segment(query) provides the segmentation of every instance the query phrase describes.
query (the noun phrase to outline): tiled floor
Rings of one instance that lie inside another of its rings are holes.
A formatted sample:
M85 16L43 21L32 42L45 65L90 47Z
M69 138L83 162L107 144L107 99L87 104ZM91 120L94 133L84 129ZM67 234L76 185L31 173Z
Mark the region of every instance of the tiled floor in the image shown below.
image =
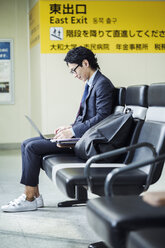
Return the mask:
M90 228L86 219L85 206L66 208L58 208L57 205L58 201L66 200L66 197L56 188L43 171L42 170L40 177L40 189L45 201L45 207L36 211L16 213L4 213L0 211L0 248L7 248L11 247L18 248L39 248L84 248L88 247L88 244L92 242L99 241L99 239ZM21 157L19 151L0 151L0 205L3 205L16 198L23 193L24 187L19 183L21 172Z
M45 207L36 211L20 213L4 213L0 211L0 248L7 248L11 247L18 248L39 248L83 248L88 247L88 244L99 240L95 233L91 230L86 219L85 206L66 208L58 208L57 205L58 201L66 200L66 196L62 194L48 178L42 170L40 177L40 189L45 201ZM0 151L0 205L6 204L6 203L22 194L24 187L19 183L21 172L21 156L19 150L13 151ZM165 174L163 170L161 179L155 185L151 186L150 190L165 190Z

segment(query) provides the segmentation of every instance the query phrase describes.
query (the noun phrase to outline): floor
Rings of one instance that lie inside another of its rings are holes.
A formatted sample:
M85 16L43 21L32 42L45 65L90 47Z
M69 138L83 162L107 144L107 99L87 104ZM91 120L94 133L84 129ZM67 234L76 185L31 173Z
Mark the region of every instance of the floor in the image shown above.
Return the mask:
M87 248L90 243L97 241L99 241L99 237L95 234L88 224L86 216L86 211L85 206L66 208L58 208L56 204L60 201L66 200L66 196L62 194L48 178L45 173L41 170L40 181L40 190L44 198L45 203L45 207L36 211L17 213L4 213L0 211L0 248L7 248L12 247L16 248L20 247L29 248L70 248ZM24 188L19 183L21 172L21 156L19 150L14 150L12 151L0 151L0 205L3 205L16 198L23 193ZM149 189L152 190L165 190L165 186L164 182L165 178L165 174L163 170L162 176L158 182Z
M7 248L12 247L16 248L20 247L27 248L68 248L86 248L91 243L100 240L89 226L86 217L86 210L84 206L65 208L58 208L56 203L67 199L66 196L61 193L49 179L43 171L41 171L40 178L40 190L44 198L45 203L45 207L36 211L15 213L4 213L0 211L0 248ZM19 183L21 172L21 156L19 150L13 151L0 151L0 205L3 205L16 198L23 193L24 187Z

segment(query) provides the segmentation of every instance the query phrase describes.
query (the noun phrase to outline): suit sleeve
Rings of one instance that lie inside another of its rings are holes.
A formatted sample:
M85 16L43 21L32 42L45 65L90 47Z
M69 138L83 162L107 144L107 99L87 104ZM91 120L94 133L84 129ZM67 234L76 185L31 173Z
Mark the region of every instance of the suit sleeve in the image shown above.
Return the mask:
M86 119L82 122L78 122L74 124L73 125L72 127L76 137L80 137L91 127L96 124L100 121L105 118L112 113L112 110L114 106L114 91L115 89L111 82L105 78L104 79L100 81L95 90L95 94L94 94L93 98L95 98L92 103L92 104L96 106L88 106L88 101L87 104L87 111L86 115L88 115L88 111L90 111L90 107L91 108L95 109L95 114L92 116L88 118L83 118Z

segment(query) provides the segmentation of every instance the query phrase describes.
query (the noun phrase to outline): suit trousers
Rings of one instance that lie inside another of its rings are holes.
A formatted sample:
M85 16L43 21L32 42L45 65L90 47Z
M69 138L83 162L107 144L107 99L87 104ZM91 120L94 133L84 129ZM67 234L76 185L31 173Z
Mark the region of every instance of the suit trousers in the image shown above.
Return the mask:
M25 184L23 185L35 187L39 184L39 179L40 169L43 169L42 164L42 162L43 156L47 155L63 153L67 154L74 153L74 150L67 148L60 148L56 146L56 142L52 142L49 140L44 139L40 137L35 137L37 138L31 138L24 141L21 146L22 158L22 175L20 183Z

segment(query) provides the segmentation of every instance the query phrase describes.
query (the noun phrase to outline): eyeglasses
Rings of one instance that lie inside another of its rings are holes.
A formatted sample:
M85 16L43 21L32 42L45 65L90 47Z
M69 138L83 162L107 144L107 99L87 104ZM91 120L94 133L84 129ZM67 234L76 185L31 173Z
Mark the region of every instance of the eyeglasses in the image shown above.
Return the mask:
M71 69L70 73L73 74L77 73L76 72L76 69L80 66L78 65L73 69Z

